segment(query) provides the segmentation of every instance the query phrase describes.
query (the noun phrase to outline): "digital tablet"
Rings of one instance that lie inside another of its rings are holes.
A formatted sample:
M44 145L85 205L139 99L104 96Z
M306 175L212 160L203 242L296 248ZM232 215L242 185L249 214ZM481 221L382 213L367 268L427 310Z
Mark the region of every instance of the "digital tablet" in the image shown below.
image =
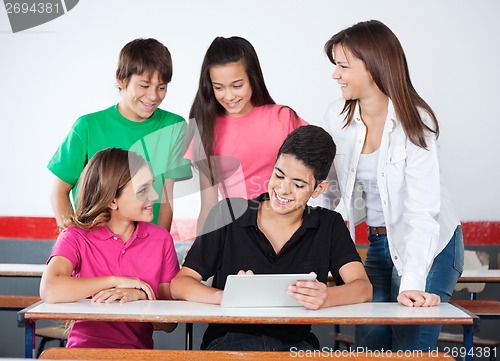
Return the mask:
M230 275L227 277L221 304L222 307L295 307L302 306L292 297L287 294L287 289L289 285L293 285L300 280L316 280L316 274L259 274L257 275Z

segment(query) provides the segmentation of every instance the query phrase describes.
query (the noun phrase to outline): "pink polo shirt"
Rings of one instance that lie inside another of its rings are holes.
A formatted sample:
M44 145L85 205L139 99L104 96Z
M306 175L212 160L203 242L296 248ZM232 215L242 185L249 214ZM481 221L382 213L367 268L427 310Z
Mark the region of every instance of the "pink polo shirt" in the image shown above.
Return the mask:
M158 283L169 283L179 270L178 260L171 235L165 229L149 223L138 222L136 229L128 242L125 245L119 235L113 233L105 226L95 230L84 230L71 226L62 232L47 262L54 256L61 256L66 258L73 264L74 270L71 276L85 278L114 275L128 277L136 277L149 284L158 298ZM67 347L120 348L134 348L149 349L153 348L153 326L149 323L76 321L73 326L68 337Z
M296 118L289 108L276 104L253 107L251 112L241 117L235 117L228 115L218 116L216 120L215 135L212 160L215 162L218 181L218 187L223 198L236 197L252 199L267 191L268 182L272 173L278 151L287 135L298 127L309 124L299 117ZM185 157L192 160L192 148L187 153Z

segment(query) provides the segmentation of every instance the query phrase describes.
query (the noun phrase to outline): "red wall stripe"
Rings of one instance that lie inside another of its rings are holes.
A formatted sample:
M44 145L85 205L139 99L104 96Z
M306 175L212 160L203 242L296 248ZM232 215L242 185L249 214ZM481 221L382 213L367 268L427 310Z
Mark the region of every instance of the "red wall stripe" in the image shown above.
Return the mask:
M19 240L55 240L57 236L58 231L54 217L17 217L5 216L0 218L0 239ZM467 245L500 245L500 221L463 221L462 226L466 246ZM172 231L173 239L180 240L193 239L195 235L195 220L189 219L183 219L181 220L174 220ZM361 224L356 227L356 238L358 244L367 244L367 232L365 224Z

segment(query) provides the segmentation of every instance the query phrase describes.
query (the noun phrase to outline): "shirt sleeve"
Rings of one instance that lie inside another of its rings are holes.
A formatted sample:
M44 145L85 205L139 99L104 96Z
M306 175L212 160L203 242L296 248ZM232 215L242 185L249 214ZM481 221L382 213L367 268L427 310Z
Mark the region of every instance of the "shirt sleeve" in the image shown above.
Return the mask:
M81 173L88 160L88 153L87 148L88 144L87 137L87 126L84 118L82 117L77 120L48 164L48 169L56 176L68 184L75 185L80 176Z
M439 240L440 226L438 221L441 204L440 181L440 171L437 147L437 141L434 133L428 132L426 137L427 149L420 148L407 140L407 163L405 171L405 176L407 193L404 202L404 208L403 219L406 225L406 233L404 237L405 248L403 257L404 261L399 293L408 290L425 290L426 279L433 262Z
M144 157L149 164L155 177L162 175L166 178L173 179L187 179L192 177L192 174L189 160L185 159L182 150L185 132L186 124L183 118L179 117L176 121L147 135L136 142L129 149Z
M204 281L215 274L215 272L219 269L222 262L227 226L231 222L227 222L228 212L225 201L222 201L212 208L204 224L201 234L197 236L186 257L183 266L193 269L201 275Z
M166 231L165 247L163 261L164 259L162 272L160 278L159 283L169 283L175 276L179 270L179 263L174 245L173 239L170 233Z
M332 126L337 120L335 114L336 114L333 110L333 106L330 106L323 119L319 125L334 138L334 140L336 147L336 154L327 177L328 183L328 187L317 199L316 204L328 209L340 211L337 208L342 200L339 181L335 164L339 159L338 155L342 150L335 138ZM343 218L347 218L345 214Z
M177 130L178 131L174 132L175 138L172 139L171 155L171 159L168 165L165 174L165 178L188 179L192 177L191 164L189 160L184 157L183 146L185 140L184 139L186 135L186 122L182 121L175 124Z
M72 264L75 271L74 272L78 272L81 262L81 254L78 240L80 236L74 231L72 227L68 227L59 236L53 249L47 261L47 265L51 259L56 256L61 256L69 260Z
M344 284L339 274L339 270L347 263L355 261L361 262L361 259L355 247L355 245L345 224L341 216L337 212L333 212L335 218L332 224L331 232L332 236L331 240L332 244L330 258L330 272L331 272L336 284Z

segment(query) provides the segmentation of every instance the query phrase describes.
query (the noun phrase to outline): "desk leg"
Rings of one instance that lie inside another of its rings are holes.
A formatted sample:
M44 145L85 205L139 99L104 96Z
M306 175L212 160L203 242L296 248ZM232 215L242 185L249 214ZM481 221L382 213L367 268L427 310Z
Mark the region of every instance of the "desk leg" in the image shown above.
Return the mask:
M185 338L185 349L188 350L192 350L192 340L193 328L193 324L191 323L186 323L185 325L186 329Z
M338 351L340 347L339 348L339 343L336 338L335 340L334 338L333 349L333 350ZM335 335L336 334L340 333L340 325L336 324L333 327Z
M30 320L26 320L25 323L25 358L34 358L35 352L35 326L36 328L35 322Z
M464 345L466 353L465 358L466 361L472 361L473 359L473 352L472 354L473 348L473 325L464 325Z

